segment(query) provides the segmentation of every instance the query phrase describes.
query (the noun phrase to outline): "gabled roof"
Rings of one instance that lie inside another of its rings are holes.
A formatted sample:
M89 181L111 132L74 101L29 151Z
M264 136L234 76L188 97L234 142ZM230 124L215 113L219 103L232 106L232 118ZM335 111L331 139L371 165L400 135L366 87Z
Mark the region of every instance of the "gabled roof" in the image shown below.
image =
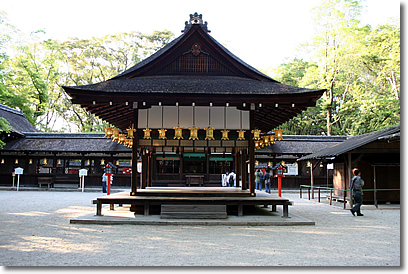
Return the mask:
M23 112L6 106L1 104L0 105L0 117L2 117L6 119L9 123L11 127L11 131L18 135L19 136L23 136L25 131L26 132L38 132L38 131L32 124L28 122Z
M314 106L325 90L321 89L307 89L285 85L267 76L241 60L208 34L207 23L202 21L201 15L195 14L190 16L190 22L186 22L184 33L151 56L109 80L90 85L63 87L66 92L72 97L72 102L80 105L100 118L121 129L128 127L133 119L133 103L138 102L138 108L149 108L153 105L182 105L189 106L194 102L196 106L224 106L228 104L244 110L249 110L251 104L256 105L257 111L255 115L255 127L267 132L297 115L310 106ZM263 108L257 109L261 103Z
M110 139L104 138L104 133L26 133L24 138L23 138L9 142L0 151L27 152L54 152L58 153L62 152L85 153L98 153L121 152L130 152L130 149L122 145L118 144Z
M395 134L398 135L400 132L400 126L396 126L383 130L365 134L357 136L350 137L345 141L343 142L317 152L300 158L298 159L299 161L304 160L326 158L331 157L335 157L352 151L360 147L370 143L376 141L383 139L383 137L388 137Z
M268 155L296 155L300 156L309 154L317 152L321 150L344 142L348 138L345 136L326 136L304 135L283 135L283 141L278 141L271 145L260 149L256 151L257 155L263 154Z

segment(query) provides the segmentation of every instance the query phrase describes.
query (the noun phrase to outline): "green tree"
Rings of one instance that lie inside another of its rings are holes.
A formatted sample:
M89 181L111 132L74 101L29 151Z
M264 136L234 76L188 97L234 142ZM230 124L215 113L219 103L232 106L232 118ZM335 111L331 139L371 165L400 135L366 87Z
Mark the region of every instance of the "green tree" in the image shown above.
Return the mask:
M354 135L370 132L392 126L400 123L400 32L398 24L383 25L373 29L369 26L359 26L358 16L361 8L359 1L327 0L315 9L315 18L321 34L314 38L312 42L302 46L313 53L312 60L306 63L314 65L303 68L297 59L280 67L284 71L280 75L283 82L309 88L324 88L328 91L319 99L317 107L309 109L282 126L286 133L306 134L323 133L330 135ZM292 67L300 70L291 72Z

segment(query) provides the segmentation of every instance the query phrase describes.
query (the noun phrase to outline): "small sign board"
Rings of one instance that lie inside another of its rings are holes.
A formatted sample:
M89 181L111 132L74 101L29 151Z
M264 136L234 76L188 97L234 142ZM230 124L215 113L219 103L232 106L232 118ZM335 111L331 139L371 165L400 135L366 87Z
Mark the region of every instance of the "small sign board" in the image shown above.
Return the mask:
M79 175L80 177L83 176L87 176L88 170L86 169L80 169L79 171Z
M19 167L15 168L15 173L16 175L20 175L23 174L23 168Z

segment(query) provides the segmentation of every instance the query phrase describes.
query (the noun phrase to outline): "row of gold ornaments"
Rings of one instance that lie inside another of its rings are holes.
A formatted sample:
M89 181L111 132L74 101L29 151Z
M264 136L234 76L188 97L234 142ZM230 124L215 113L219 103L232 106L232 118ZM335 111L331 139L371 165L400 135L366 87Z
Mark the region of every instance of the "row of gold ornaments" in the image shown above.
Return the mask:
M105 137L110 138L114 141L129 147L132 147L133 145L134 132L137 130L132 127L127 129L127 134L120 133L119 129L112 127L105 127ZM272 144L276 141L283 140L282 133L282 129L274 129L275 136L266 134L266 135L261 136L261 130L255 129L250 132L253 133L253 140L255 140L255 147L256 149ZM206 135L205 140L215 140L214 135L213 137L215 128L208 127L204 128ZM199 140L198 133L199 128L195 127L189 128L190 134L189 140ZM173 128L175 131L174 139L184 139L182 133L183 127L178 126ZM148 128L143 129L144 135L143 139L152 139L150 134L152 130ZM159 135L159 139L167 139L166 134L167 129L158 129ZM222 136L221 140L229 140L228 134L230 130L223 129L225 130L221 130ZM244 137L245 130L237 130L238 136L237 140L245 140L245 135Z

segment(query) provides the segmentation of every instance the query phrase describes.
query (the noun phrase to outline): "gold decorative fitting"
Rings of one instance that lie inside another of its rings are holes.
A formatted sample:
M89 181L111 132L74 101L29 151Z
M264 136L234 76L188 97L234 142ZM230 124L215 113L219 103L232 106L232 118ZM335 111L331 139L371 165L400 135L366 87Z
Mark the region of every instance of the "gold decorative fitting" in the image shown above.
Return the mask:
M238 132L237 130L238 136L237 140L245 140L245 136L244 135L246 131L244 130L238 130Z
M196 140L200 139L198 137L198 132L199 128L197 128L194 126L191 128L189 128L190 132L190 135L189 140Z
M148 128L144 128L146 129L143 129L144 133L144 135L143 139L151 139L151 135L150 134L152 130Z
M213 136L215 128L207 127L209 128L204 128L205 131L206 129L206 135L205 140L215 140L214 136Z
M253 133L254 137L253 135L253 140L260 140L260 136L261 130L257 129L255 129L250 132Z
M184 128L185 127L181 127L177 126L178 127L173 127L173 128L175 131L174 139L183 139L182 132L182 131Z
M118 143L123 144L125 143L126 135L127 134L119 134L119 138Z
M112 127L105 127L105 138L111 138L112 134L113 134Z
M274 130L275 134L275 140L279 141L283 140L283 136L282 131L284 130L280 129L276 129Z
M111 137L114 141L118 141L119 137L119 129L117 128L113 128L112 131L113 132Z
M134 132L136 132L136 128L135 130L133 124L132 123L132 127L127 129L127 138L132 139L134 138Z
M162 129L164 128L158 130L159 134L159 139L167 139L166 134L167 129Z
M224 129L226 130L221 130L222 134L222 136L221 140L229 140L228 133L231 131Z

